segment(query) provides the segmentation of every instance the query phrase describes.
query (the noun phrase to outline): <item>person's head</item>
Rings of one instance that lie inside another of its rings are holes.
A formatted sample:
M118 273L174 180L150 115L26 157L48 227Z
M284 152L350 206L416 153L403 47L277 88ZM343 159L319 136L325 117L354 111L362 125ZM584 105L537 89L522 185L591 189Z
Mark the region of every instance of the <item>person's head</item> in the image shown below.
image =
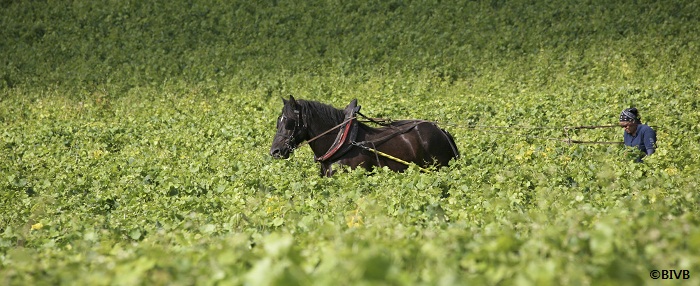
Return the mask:
M626 133L632 134L636 133L637 125L641 123L641 118L637 109L635 108L627 108L622 111L619 118L619 123L622 128L624 128Z

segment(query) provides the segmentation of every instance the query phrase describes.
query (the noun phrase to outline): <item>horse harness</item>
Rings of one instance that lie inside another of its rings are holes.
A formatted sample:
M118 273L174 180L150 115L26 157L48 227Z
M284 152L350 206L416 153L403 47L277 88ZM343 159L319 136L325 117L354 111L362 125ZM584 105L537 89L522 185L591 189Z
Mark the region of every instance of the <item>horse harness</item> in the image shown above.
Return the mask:
M294 142L295 136L298 130L306 128L306 125L302 119L297 120L291 119L286 117L282 115L279 120L285 122L285 129L291 129L292 131L291 135L282 134L278 134L275 136L280 136L287 139L285 142L285 145L292 150L298 148L299 144ZM298 110L294 110L294 113L298 116L300 116L300 112Z
M332 145L324 155L315 158L316 161L330 164L348 152L354 147L358 147L364 150L374 153L379 163L378 155L409 166L410 163L385 153L377 150L375 146L381 144L396 136L407 133L421 123L431 122L424 120L411 120L396 122L392 124L383 125L396 130L378 139L367 141L357 142L356 139L358 133L359 125L357 118L358 114L364 117L359 111L361 106L351 105L346 108L344 121L340 124L306 142L310 142L336 129L340 129ZM428 171L422 168L423 171Z

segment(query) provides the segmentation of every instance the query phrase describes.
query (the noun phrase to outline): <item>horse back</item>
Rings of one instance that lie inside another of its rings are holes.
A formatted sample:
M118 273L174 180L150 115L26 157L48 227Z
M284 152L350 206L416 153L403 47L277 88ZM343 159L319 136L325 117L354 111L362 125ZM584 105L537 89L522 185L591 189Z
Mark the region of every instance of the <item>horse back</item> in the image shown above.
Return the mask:
M405 161L414 163L422 167L436 166L447 166L450 160L459 156L459 154L453 136L443 129L439 128L435 122L420 120L403 120L393 122L388 125L377 128L372 128L365 125L361 128L363 132L357 139L363 140L368 147L375 148L380 151ZM393 169L405 169L406 166L398 165L390 159L373 156L378 166L387 165ZM393 165L397 167L391 167Z

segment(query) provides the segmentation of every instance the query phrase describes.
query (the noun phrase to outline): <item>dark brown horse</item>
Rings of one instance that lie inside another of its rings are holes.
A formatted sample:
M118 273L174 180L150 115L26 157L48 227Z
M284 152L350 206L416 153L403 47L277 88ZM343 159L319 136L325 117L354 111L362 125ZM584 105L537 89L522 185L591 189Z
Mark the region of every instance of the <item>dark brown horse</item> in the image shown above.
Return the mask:
M414 163L422 168L447 166L450 160L458 157L459 153L452 137L448 132L440 128L433 122L421 120L405 120L393 122L378 128L373 128L357 120L355 116L360 111L355 99L343 110L314 101L296 100L291 96L289 100L283 100L284 106L277 122L277 131L270 150L270 155L275 158L287 158L302 142L307 141L314 153L316 161L321 162L321 175L332 176L333 172L331 164L336 163L349 166L353 169L359 166L369 170L375 167L385 166L395 171L402 171L408 168L408 163Z

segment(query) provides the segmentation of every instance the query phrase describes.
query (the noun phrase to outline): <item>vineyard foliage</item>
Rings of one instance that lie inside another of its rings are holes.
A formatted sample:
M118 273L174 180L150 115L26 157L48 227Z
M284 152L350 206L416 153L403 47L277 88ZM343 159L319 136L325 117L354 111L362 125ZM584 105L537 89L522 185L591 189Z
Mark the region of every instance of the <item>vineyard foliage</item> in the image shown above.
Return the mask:
M307 285L438 285L499 284L540 285L654 284L649 274L654 269L689 269L692 284L700 285L700 185L700 46L699 3L691 0L673 1L358 1L0 1L0 160L0 285L132 285L136 284ZM434 120L454 135L462 156L447 168L425 174L413 166L406 172L350 170L322 179L307 145L287 160L273 160L268 154L283 98L289 95L342 107L356 97L366 115L396 119L415 118ZM657 129L658 150L642 163L633 163L638 151L615 144L568 144L560 140L622 141L621 128L565 130L569 126L617 124L618 112L633 105L641 111L643 121Z

